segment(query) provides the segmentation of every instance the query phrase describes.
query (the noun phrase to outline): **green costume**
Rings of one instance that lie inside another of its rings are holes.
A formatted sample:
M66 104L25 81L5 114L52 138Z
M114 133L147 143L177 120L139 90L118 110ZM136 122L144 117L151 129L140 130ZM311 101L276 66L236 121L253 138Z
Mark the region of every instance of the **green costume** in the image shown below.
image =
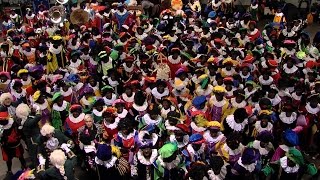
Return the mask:
M68 101L63 101L63 103L61 107L59 106L55 103L53 106L51 115L52 117L52 126L56 129L62 131L60 132L64 132L64 122L68 116L70 107L70 103L66 102Z

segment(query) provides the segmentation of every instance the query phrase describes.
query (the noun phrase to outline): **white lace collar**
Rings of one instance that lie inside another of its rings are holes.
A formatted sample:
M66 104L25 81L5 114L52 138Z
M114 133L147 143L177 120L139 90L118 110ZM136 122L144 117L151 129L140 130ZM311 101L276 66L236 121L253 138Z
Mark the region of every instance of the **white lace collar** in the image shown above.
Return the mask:
M111 124L106 122L106 121L103 122L105 127L107 127L109 129L113 130L117 128L118 126L119 120L121 119L117 118L116 117L115 122L111 123Z
M28 85L31 83L31 78L29 75L27 79L25 82L22 78L21 81L21 82L23 86Z
M295 93L297 92L294 92L291 94L293 99L299 101L301 100L301 96L299 96Z
M79 59L78 58L76 62L70 61L70 63L69 67L78 68L82 63L83 62Z
M307 103L305 107L308 112L312 114L317 114L320 110L320 108L317 106L316 108L312 108L310 105L310 103Z
M11 14L10 13L10 18L14 19L18 17L18 14L13 15Z
M151 119L151 118L149 114L145 114L143 117L144 122L148 125L159 125L162 121L162 117L161 116L157 116L159 117L155 120Z
M228 117L227 115L226 121L230 128L235 131L239 131L238 132L243 130L248 123L248 119L246 119L241 123L239 123L235 122L234 115L229 115Z
M258 150L259 150L260 155L267 155L269 152L269 150L265 148L262 148L260 145L260 141L256 140L254 140L252 144L252 147Z
M69 115L69 119L72 123L76 123L75 124L80 122L84 120L85 115L86 114L82 113L76 118L72 116L74 115L71 113Z
M88 85L90 87L95 91L99 90L99 82L97 82L95 86L92 86L89 82Z
M241 70L239 74L240 75L242 79L246 79L251 75L250 72L246 75L243 75Z
M40 110L44 110L48 108L48 102L45 98L44 102L45 101L43 104L36 103L36 106L37 104L40 108Z
M65 97L67 97L71 95L72 93L72 89L70 86L67 91L64 91L63 88L60 88L61 95Z
M123 63L123 67L125 71L129 73L133 72L134 68L134 66L133 63L131 67L129 67L125 64L127 63Z
M259 30L256 28L254 30L249 32L249 35L256 35L257 34Z
M154 162L155 162L158 156L157 149L152 149L152 151L151 155L149 159L146 159L143 155L142 150L139 150L137 154L137 158L141 164L146 165L152 165L153 163Z
M167 88L165 88L163 93L159 93L157 90L157 87L156 87L154 88L153 88L151 92L153 96L157 99L160 99L164 97L169 95L169 89Z
M270 75L268 80L264 80L262 74L260 77L259 75L259 80L260 84L265 85L269 85L273 83L273 79Z
M206 141L206 142L211 143L216 143L222 140L222 138L223 138L225 137L223 133L221 132L219 132L217 137L213 137L210 135L210 131L208 130L204 132L203 137Z
M175 143L177 143L179 149L180 147L180 149L186 146L189 142L189 137L188 135L184 135L183 137L183 141L182 142L178 142L176 139L175 135L173 133L169 138L170 142Z
M175 125L171 126L173 125L170 125L169 120L166 120L165 123L166 130L171 131L177 130L179 128L175 127Z
M118 85L119 85L119 83L116 79L115 81L110 78L112 77L108 77L107 79L110 86L115 87Z
M295 31L292 29L289 33L286 28L282 31L282 34L287 37L293 37L295 35Z
M252 163L248 165L243 164L242 161L242 157L240 157L237 162L238 162L238 164L251 173L252 172L254 171L256 166L257 162Z
M233 107L238 108L244 108L247 104L247 103L244 99L241 103L237 103L236 101L236 98L231 98L231 103Z
M101 165L107 168L108 169L114 167L115 164L117 160L117 157L115 156L111 156L113 157L109 160L105 161L100 160L98 157L95 157L95 160L96 164Z
M139 39L140 40L142 40L148 36L146 33L141 34L141 35L136 32L135 35L135 37Z
M221 101L217 101L215 96L212 96L210 99L210 103L211 101L213 105L217 107L222 107L228 102L224 99Z
M274 106L278 105L281 101L281 99L279 95L277 93L273 99L269 98L272 103L272 106Z
M135 130L126 136L121 133L123 132L118 132L119 137L123 139L123 140L127 140L130 139L134 137L136 133L136 130Z
M213 170L210 169L208 172L209 176L209 179L212 180L224 180L226 175L227 175L227 165L229 164L225 163L224 164L221 168L220 173L216 175L217 174L214 174Z
M194 155L198 154L199 155L203 153L204 153L205 149L205 145L203 142L199 150L197 151L196 152L192 146L192 144L187 145L187 151L190 153L188 154Z
M121 12L118 10L116 10L116 14L119 14L117 15L122 16L126 14L127 12L127 10L125 8L123 12Z
M180 157L179 155L178 155L175 160L174 160L170 162L164 162L161 156L158 157L158 159L160 163L161 166L165 168L163 169L167 169L170 170L177 167L180 163L181 162Z
M5 125L1 127L6 130L11 128L14 122L15 121L11 118L9 118L8 123Z
M138 135L139 143L140 141L141 145L146 145L148 142L144 140L144 136L147 134L150 134L148 133L150 132L143 130L139 132ZM156 133L152 133L151 135L152 137L151 141L152 139L152 145L155 146L158 141L158 135Z
M116 94L112 93L112 95L111 99L109 99L105 97L103 97L105 104L108 106L112 105L114 101L115 101L117 97Z
M61 53L62 49L62 48L61 44L57 49L52 46L54 45L50 45L49 50L50 52L54 54L58 54Z
M221 5L221 1L218 1L216 4L215 0L212 0L212 3L211 3L213 7L217 7L216 8L220 6Z
M251 9L257 9L258 7L258 3L255 5L252 4L250 5Z
M289 151L289 147L288 146L283 144L284 145L279 145L279 149L280 147L283 151L288 152Z
M175 109L175 107L174 106L170 106L168 109L164 109L162 106L161 111L161 116L164 118L166 118L168 113L171 111L174 111Z
M209 84L207 88L208 89L202 89L201 86L198 86L196 90L197 95L200 95L198 96L202 95L206 96L210 95L213 91L213 86Z
M223 73L227 76L233 76L236 72L234 68L231 68L231 70L227 70L226 68L222 68L221 71Z
M122 99L126 102L130 103L134 102L134 99L135 93L133 92L131 97L128 97L126 93L123 93L122 95Z
M127 113L128 115L128 110L124 109L123 110L120 114L119 112L117 117L121 119L126 117Z
M288 68L286 63L285 65L284 63L283 68L285 72L285 73L290 74L291 74L295 73L298 69L294 64L292 68Z
M79 48L81 43L80 43L78 40L74 46L72 43L72 38L68 43L68 48L72 50L78 50Z
M81 99L81 101L84 105L88 106L92 104L90 103L89 100L88 101L84 95Z
M231 149L231 147L230 149L226 143L223 145L223 149L231 156L233 156L241 154L243 149L243 145L240 143L238 148L234 150Z
M280 13L276 12L275 15L276 16L283 16L284 15L281 11Z
M86 61L93 58L88 54L82 54L80 57L80 59L84 60L85 61Z
M279 116L280 120L284 123L287 124L292 124L297 118L297 114L296 112L292 112L291 116L289 117L286 116L286 112L281 112Z
M287 160L287 156L283 156L285 157L280 158L280 164L283 170L287 173L297 173L299 169L300 168L298 164L297 164L293 167L289 167L287 163L288 159Z
M176 64L180 63L181 59L180 55L179 57L178 55L177 59L173 59L172 55L171 54L168 58L168 61L172 64Z
M95 116L101 117L103 112L104 111L98 111L97 109L93 109L92 112Z
M53 104L53 110L61 112L62 111L66 110L67 106L68 106L68 102L67 101L63 101L62 106L58 106L58 104L56 103Z
M32 47L30 52L29 52L25 50L22 51L23 54L28 57L34 55L35 55L35 49L33 48Z
M16 90L12 89L11 92L12 96L13 96L18 99L20 99L22 97L26 97L26 90L24 89L23 88L21 93L17 93Z
M195 131L201 133L199 132L203 132L207 129L206 128L197 126L194 122L190 122L192 123L190 124L192 129Z
M26 18L29 20L33 19L35 16L35 14L33 12L30 17L29 14L26 14Z
M266 127L262 127L261 125L261 121L256 121L255 126L256 131L259 133L263 131L267 131L271 132L273 128L272 122L271 124L269 121Z

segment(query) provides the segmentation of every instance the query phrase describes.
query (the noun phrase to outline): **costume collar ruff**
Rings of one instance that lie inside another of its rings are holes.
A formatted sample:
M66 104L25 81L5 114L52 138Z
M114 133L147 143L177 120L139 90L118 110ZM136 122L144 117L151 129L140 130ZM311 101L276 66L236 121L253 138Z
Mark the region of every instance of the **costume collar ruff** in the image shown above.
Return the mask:
M142 150L139 150L137 154L137 158L140 163L144 165L152 165L153 163L154 162L155 162L158 156L157 149L152 149L151 157L148 159L145 158L142 153Z
M238 132L243 130L248 123L248 119L246 119L241 123L239 123L235 122L234 117L234 115L229 115L228 117L227 115L226 121L230 128L234 130L234 131L238 131Z
M85 115L86 114L82 113L76 118L75 119L71 113L69 115L69 119L72 123L76 123L75 124L80 122L84 120Z
M56 103L53 104L53 110L59 111L60 112L66 110L67 106L68 106L68 102L67 101L63 101L62 106L58 106L58 104Z

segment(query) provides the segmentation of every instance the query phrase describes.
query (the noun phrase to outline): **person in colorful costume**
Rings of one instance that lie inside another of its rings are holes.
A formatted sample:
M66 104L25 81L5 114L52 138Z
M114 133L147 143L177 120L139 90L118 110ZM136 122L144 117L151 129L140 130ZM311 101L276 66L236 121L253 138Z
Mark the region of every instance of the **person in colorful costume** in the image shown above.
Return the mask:
M53 127L55 127L55 129L62 130L60 131L64 132L64 124L69 114L70 105L71 104L66 101L65 101L63 96L60 92L57 92L53 95L52 102L53 103L51 115L52 123Z

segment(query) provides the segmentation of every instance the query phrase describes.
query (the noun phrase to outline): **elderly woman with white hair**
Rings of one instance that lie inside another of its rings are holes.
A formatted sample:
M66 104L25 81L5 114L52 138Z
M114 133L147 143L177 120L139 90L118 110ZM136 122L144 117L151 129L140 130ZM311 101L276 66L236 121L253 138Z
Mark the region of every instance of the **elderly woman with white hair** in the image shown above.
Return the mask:
M73 144L73 142L59 130L55 130L54 127L48 124L46 124L41 128L40 133L40 135L37 140L38 148L38 153L43 157L46 159L48 159L50 155L50 153L62 146L62 144L67 144L71 147ZM48 164L45 165L48 166Z
M9 93L2 93L0 97L0 105L3 106L7 107L8 109L9 114L13 119L15 116L16 108L13 106L12 101L13 103L13 98L11 94Z
M35 167L37 164L37 156L36 158L37 150L37 145L36 140L39 135L40 135L40 130L38 124L38 123L41 119L41 111L38 110L36 113L35 110L31 110L27 104L19 104L17 108L16 109L16 121L19 125L19 129L22 129L25 138L25 142L28 148L28 151L31 158L32 163L32 167Z
M39 164L37 173L36 177L37 177L42 180L71 180L75 179L74 174L74 168L76 164L76 157L72 152L67 146L67 144L62 144L61 149L54 150L50 155L49 159L52 166L49 168L45 169L44 166L47 160L40 156L39 159Z

